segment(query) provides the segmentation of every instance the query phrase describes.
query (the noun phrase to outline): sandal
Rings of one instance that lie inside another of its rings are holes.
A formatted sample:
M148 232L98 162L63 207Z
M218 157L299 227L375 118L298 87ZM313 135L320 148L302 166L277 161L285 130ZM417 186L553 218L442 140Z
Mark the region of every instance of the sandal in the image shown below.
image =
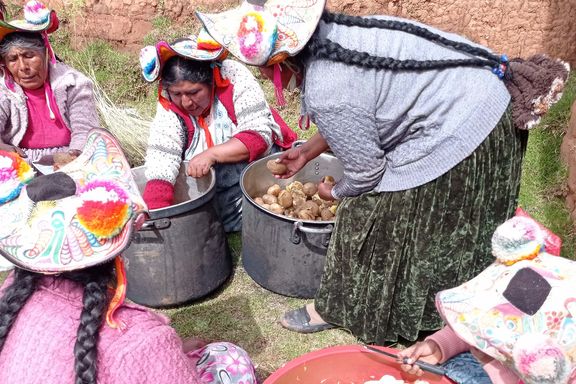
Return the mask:
M302 307L297 309L289 311L285 313L281 320L281 325L286 329L300 333L311 333L323 331L329 329L335 328L337 326L329 323L315 324L311 325L310 322L311 319L305 307Z

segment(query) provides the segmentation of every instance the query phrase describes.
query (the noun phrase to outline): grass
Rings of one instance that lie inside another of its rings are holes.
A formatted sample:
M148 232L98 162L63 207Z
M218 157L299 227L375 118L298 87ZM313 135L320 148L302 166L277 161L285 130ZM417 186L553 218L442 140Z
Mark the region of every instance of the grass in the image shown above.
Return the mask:
M560 158L560 148L570 115L570 109L576 97L576 76L571 76L562 98L548 113L538 127L530 131L528 146L523 165L523 170L520 194L520 205L536 219L560 236L563 240L562 256L574 259L576 248L576 235L574 229L574 224L571 220L565 203L567 187L567 170Z
M209 296L190 305L162 311L170 316L173 325L181 336L200 336L210 341L228 340L238 344L248 351L256 365L258 377L262 380L286 362L304 353L328 346L355 343L357 339L344 330L329 330L318 334L304 335L286 331L276 322L286 310L301 306L310 301L285 297L270 292L257 285L246 273L241 264L241 235L233 234L227 237L232 251L235 266L233 274L223 287ZM573 226L568 216L564 201L566 171L559 159L559 149L576 91L576 79L572 78L562 100L550 112L539 128L531 132L523 170L520 203L527 211L558 234L564 239L564 256L573 257L576 243ZM115 50L104 42L94 41L79 51L71 49L66 31L56 33L55 52L67 62L83 71L93 70L96 80L113 102L136 109L145 116L151 116L155 107L155 85L148 85L141 79L137 58ZM155 28L146 39L146 44L152 44L162 38L180 37L182 33L165 18L156 18L153 23ZM285 94L289 105L279 112L291 127L296 127L299 114L299 93ZM260 80L271 104L275 105L271 82ZM317 131L313 127L308 131L297 131L300 138L308 138ZM0 280L6 275L0 274Z

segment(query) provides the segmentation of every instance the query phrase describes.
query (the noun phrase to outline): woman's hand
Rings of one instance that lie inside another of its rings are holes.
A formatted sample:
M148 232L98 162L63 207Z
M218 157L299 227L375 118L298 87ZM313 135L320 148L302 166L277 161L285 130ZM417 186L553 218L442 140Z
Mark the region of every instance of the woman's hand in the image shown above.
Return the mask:
M432 364L437 364L442 358L441 350L435 342L431 340L426 340L422 342L419 342L408 348L399 352L398 355L401 361L406 361L406 363L401 364L400 368L404 371L412 375L421 376L423 373L422 369L413 363L418 360Z
M187 174L193 177L198 178L203 176L209 173L210 169L216 162L216 158L212 154L211 149L208 149L203 152L193 157L189 162L187 170Z
M318 185L318 193L319 197L323 199L323 200L330 201L334 200L334 197L332 195L332 190L334 186L334 185L330 183L320 182Z
M277 162L283 164L287 166L287 170L284 174L280 175L275 175L275 177L280 178L290 178L300 170L307 164L308 160L302 150L302 147L297 147L288 150L282 153L278 158Z
M4 143L0 143L0 150L8 152L13 152L17 153L20 157L24 158L28 157L27 156L23 150L19 148L19 147Z

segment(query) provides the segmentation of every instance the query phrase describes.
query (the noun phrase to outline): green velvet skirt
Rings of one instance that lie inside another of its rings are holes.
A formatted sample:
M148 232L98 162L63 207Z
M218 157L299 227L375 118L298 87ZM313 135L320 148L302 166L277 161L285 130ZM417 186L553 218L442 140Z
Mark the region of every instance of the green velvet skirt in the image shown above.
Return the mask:
M516 207L521 175L521 164L527 141L527 132L515 130L509 108L496 127L475 152L447 173L422 186L398 192L368 193L356 197L343 199L340 205L334 231L329 246L320 288L315 298L316 308L325 320L348 329L356 336L366 342L384 343L397 341L398 337L413 341L417 339L419 332L441 328L442 322L436 310L434 300L437 292L460 284L472 278L494 261L491 251L491 237L497 226L512 216Z

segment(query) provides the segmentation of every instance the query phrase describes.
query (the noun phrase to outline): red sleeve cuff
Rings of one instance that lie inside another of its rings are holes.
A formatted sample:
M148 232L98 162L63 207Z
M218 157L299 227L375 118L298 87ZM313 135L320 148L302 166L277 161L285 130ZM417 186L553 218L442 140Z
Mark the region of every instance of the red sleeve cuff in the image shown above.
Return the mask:
M233 136L242 142L245 145L249 152L249 162L250 162L258 158L265 153L268 147L266 142L261 135L254 131L247 130L240 132Z
M147 182L143 194L143 198L147 205L149 209L158 209L163 208L169 206L173 204L174 188L172 184L167 181L161 180L151 180Z

